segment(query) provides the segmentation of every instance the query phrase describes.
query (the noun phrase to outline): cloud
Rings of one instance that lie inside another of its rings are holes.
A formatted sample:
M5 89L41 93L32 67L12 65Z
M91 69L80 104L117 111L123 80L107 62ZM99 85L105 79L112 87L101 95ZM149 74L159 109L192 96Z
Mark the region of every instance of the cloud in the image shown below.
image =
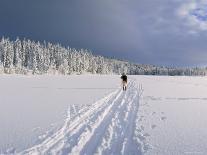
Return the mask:
M192 1L186 2L180 6L180 7L177 11L178 16L183 19L183 20L189 28L191 28L192 29L188 32L195 32L193 33L200 31L207 31L207 1L205 0L198 0L196 1Z
M1 21L0 28L0 35L2 35L14 38L18 36L42 41L43 40L62 43L63 45L78 48L85 48L90 49L96 54L124 59L134 62L174 66L186 66L199 64L203 64L207 61L207 56L206 52L207 46L206 42L207 38L207 21L206 14L207 2L203 0L192 1L188 0L173 0L169 1L161 0L132 0L128 1L124 0L89 0L85 1L81 0L34 0L36 1L20 0L16 1L10 0L2 0L0 3L0 17Z

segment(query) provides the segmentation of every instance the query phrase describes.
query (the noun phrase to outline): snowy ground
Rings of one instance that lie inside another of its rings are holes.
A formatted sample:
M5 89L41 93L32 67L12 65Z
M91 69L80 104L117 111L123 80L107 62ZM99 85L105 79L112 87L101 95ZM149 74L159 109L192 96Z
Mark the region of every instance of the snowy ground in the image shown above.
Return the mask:
M160 154L164 155L169 154L184 155L182 154L201 155L205 155L207 151L207 92L207 77L164 77L142 76L140 77L135 77L137 81L143 84L144 92L143 96L140 101L139 110L139 118L138 122L139 130L142 134L146 145L145 154Z
M14 149L18 152L42 141L46 137L50 135L55 131L62 126L67 115L67 111L70 104L77 109L81 107L95 102L115 90L121 85L117 81L118 76L110 76L110 81L107 76L92 76L88 75L80 76L38 76L2 75L0 77L0 154L8 149L11 153Z
M0 149L1 154L18 152L20 154L106 154L112 154L139 155L143 154L150 155L159 154L163 155L174 154L204 154L207 150L207 94L207 81L206 77L169 77L147 76L130 76L127 92L123 92L120 87L120 80L119 76L101 76L95 75L72 76L68 77L60 76L37 76L33 77L17 76L8 76L2 75L0 79L0 135Z

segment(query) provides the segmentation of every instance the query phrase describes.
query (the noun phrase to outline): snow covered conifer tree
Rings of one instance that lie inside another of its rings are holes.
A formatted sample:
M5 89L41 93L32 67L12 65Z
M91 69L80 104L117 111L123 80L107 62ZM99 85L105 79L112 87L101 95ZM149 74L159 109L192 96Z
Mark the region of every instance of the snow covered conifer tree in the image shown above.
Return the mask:
M14 55L13 64L15 68L15 73L21 73L22 67L22 61L20 56L22 51L21 52L22 47L21 42L19 39L18 37L14 43Z
M4 38L2 38L2 40L0 42L0 73L3 73L4 71L3 63L4 61L4 57L3 55L4 51L3 53L4 48L3 45L4 47L3 42Z
M13 43L8 40L10 39L4 39L3 42L3 62L4 72L6 73L10 73L8 74L12 73L13 65L13 60L14 54Z
M84 49L78 50L69 48L65 48L59 44L53 44L44 42L44 44L24 39L22 42L18 37L15 41L11 41L8 39L2 38L0 42L0 74L3 70L4 73L20 73L25 74L29 72L36 74L52 73L54 74L59 72L61 74L74 74L72 73L81 74L88 72L94 74L118 74L125 73L129 74L162 75L186 75L190 76L195 75L202 75L202 76L207 74L207 68L201 68L197 67L193 68L186 68L160 67L152 65L146 65L131 63L126 61L109 58L94 55L89 51Z

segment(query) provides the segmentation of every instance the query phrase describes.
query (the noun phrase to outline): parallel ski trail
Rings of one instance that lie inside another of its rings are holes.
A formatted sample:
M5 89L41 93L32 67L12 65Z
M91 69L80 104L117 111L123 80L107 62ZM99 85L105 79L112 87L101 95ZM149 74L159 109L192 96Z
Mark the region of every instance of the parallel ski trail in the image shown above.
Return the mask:
M85 122L86 118L87 118L99 109L101 109L105 106L107 106L107 104L109 101L114 99L117 95L121 93L121 91L119 90L115 90L117 91L113 92L107 96L102 99L98 101L94 104L88 108L87 107L82 110L79 113L81 114L76 115L73 120L69 120L71 119L69 118L66 119L64 124L63 127L51 136L49 137L40 144L33 147L20 153L21 154L35 154L33 153L39 154L37 153L41 154L51 150L52 147L59 142L64 139L66 134L70 133L70 131L74 129L83 122Z
M111 123L109 128L108 129L107 133L104 138L101 145L98 149L98 154L142 154L139 150L138 145L136 145L134 140L135 136L133 132L134 126L136 119L136 115L138 111L139 93L134 82L132 82L132 85L128 91L127 97L124 102L124 106L119 110L119 114L117 116ZM131 144L128 146L129 142ZM130 149L133 148L133 150ZM133 147L131 146L134 145Z
M92 154L96 153L96 150L99 145L100 145L100 140L101 142L102 138L105 134L106 130L111 122L113 118L117 117L116 116L120 111L121 107L122 107L124 102L123 102L126 97L126 93L125 93L116 100L115 100L113 104L110 108L110 110L107 115L105 115L103 119L99 122L99 126L96 127L93 132L92 136L86 142L83 148L82 149L78 148L82 151L81 152L77 152L75 153L82 154ZM131 83L129 86L130 87Z
M136 121L139 105L139 98L142 90L138 88L137 83L133 80L129 82L128 88L126 92L124 92L120 89L112 93L100 100L90 106L82 108L81 110L77 110L73 104L71 107L72 111L75 111L76 114L72 116L70 114L70 106L69 108L68 117L65 122L62 128L39 144L18 154L70 154L74 155L78 154L82 155L103 154L132 154L141 154L141 150L139 150L138 137L136 137L135 130Z
M80 129L78 130L71 131L71 136L68 137L69 141L75 141L76 143L71 145L67 148L65 149L64 153L79 154L79 150L81 150L81 148L90 137L91 136L93 135L93 132L97 125L98 126L102 121L102 120L108 113L115 102L121 95L121 91L120 91L117 96L116 95L114 99L108 101L106 105L107 106L105 106L101 108L90 116L89 116L84 120L83 124L80 125ZM75 139L74 137L75 134ZM72 150L72 153L71 152ZM73 153L74 152L76 153Z

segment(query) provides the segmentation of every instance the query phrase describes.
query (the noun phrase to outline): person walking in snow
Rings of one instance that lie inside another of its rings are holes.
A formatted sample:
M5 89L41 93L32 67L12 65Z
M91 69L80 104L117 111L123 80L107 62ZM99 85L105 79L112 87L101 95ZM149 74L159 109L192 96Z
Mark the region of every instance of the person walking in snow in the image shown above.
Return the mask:
M126 91L127 85L127 78L126 74L123 73L121 77L122 81L123 91Z

